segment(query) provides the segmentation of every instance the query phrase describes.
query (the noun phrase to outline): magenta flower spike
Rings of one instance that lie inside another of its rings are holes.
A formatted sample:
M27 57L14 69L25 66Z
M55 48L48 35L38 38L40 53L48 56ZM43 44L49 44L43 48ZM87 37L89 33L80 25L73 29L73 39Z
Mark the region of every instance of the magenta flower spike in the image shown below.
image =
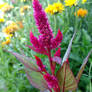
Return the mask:
M51 40L51 45L52 49L55 48L57 48L60 44L62 42L63 36L59 28L58 31L58 32L56 37L52 39Z
M60 92L60 90L57 78L55 76L51 75L48 73L47 73L43 76L45 80L46 80L49 87L49 88L53 88L55 92Z
M63 38L62 34L60 30L61 29L59 29L56 37L54 39L53 35L52 30L48 21L48 19L45 12L42 7L40 3L39 4L39 0L33 0L33 4L34 16L37 27L40 33L39 37L37 38L34 36L32 32L30 32L30 41L32 44L32 46L27 46L36 52L42 54L44 54L48 56L50 64L52 74L54 75L55 65L54 67L52 60L53 62L51 55L51 50L57 48L60 44Z
M61 48L59 48L54 55L55 56L56 56L60 57L61 53L60 49L61 51Z
M53 38L53 35L52 30L49 24L48 19L45 12L42 7L38 0L33 0L33 4L34 14L35 21L38 29L41 35L39 37L39 41L42 46L48 49L55 48L56 48L61 41L62 39L62 33L59 31L61 30L59 30L56 38ZM55 46L52 45L54 44ZM55 44L53 43L55 42Z
M40 58L36 56L35 55L36 63L38 66L40 71L45 72L46 72L45 65L44 66Z
M38 39L34 36L32 32L30 32L30 41L35 48L39 48L40 47Z

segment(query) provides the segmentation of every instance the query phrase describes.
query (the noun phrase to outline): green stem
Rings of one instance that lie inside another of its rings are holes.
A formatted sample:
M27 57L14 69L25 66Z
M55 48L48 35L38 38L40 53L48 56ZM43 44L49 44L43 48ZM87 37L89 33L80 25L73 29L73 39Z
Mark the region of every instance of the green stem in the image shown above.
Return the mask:
M54 28L55 36L57 32L56 27L57 26L56 23L56 18L54 14Z

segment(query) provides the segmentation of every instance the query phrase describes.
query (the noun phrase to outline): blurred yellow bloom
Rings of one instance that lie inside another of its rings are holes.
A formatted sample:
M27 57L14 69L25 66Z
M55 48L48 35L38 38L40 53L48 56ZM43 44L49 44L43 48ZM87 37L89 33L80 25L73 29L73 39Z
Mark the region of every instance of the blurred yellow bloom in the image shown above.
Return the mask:
M15 22L12 22L12 23L7 26L7 27L3 29L3 32L7 34L8 35L9 35L18 30L19 27L18 26Z
M2 46L10 44L11 40L10 42L10 39L5 40L7 41L2 42Z
M45 8L45 12L48 13L50 13L52 15L56 13L61 13L64 9L64 5L62 3L58 2L56 3L55 3L52 5L49 4L48 7Z
M6 12L12 9L14 7L10 5L7 3L3 3L5 4L0 4L0 9L4 12Z
M70 6L70 7L74 5L77 5L78 1L79 0L65 0L64 3L65 1L65 6Z
M86 0L82 0L82 4L86 3L88 1Z
M26 0L21 0L21 2L26 2Z
M4 22L5 21L4 18L0 18L0 22Z
M17 23L21 29L22 28L24 27L22 21L18 21Z
M21 15L24 15L24 12L27 10L29 10L29 6L27 5L26 5L22 7L21 6L20 11Z
M0 9L7 5L7 3L3 3L5 4L0 4Z
M88 14L88 11L85 9L80 8L77 12L77 16L84 17Z
M53 10L53 6L49 4L48 7L45 8L45 12L48 13L50 13L52 16L54 14Z

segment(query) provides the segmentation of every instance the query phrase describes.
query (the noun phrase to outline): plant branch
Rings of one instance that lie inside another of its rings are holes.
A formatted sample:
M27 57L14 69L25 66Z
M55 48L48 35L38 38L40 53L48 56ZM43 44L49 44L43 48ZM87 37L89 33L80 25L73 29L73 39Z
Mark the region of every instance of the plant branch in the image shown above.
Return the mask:
M50 64L50 68L51 68L52 75L54 75L53 64L51 56L51 51L52 50L48 49L48 56Z

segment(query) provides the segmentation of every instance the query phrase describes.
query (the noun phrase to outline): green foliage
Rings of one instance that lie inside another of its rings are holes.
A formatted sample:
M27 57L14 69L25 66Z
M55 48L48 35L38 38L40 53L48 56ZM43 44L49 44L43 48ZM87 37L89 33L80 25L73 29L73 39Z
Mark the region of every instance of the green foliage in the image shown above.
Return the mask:
M14 0L18 3L13 4L14 8L10 11L6 13L5 14L5 21L4 23L0 23L0 92L39 92L37 89L33 88L32 84L31 86L28 80L24 70L24 66L12 55L3 51L3 48L9 50L11 50L22 53L21 50L22 49L25 55L30 57L34 58L34 55L36 55L42 58L44 62L42 62L48 66L47 68L49 72L50 68L50 67L48 63L47 62L47 57L46 57L43 55L36 54L36 53L32 51L24 45L31 45L29 39L29 33L31 29L32 31L35 35L36 36L39 34L37 29L35 25L33 14L32 2L31 0L27 0L27 2L20 2L20 0ZM75 38L73 42L71 53L69 57L71 71L72 69L75 77L76 76L78 72L83 60L86 56L89 51L92 47L92 2L91 0L87 0L89 1L87 3L83 5L79 5L79 7L86 8L88 11L88 15L83 19L80 18L76 20L74 15L75 7L72 7L72 9L69 7L68 6L62 14L50 15L48 14L49 21L53 30L56 35L57 33L58 28L60 28L63 34L63 41L61 44L61 58L63 57L68 46L68 45L76 26L77 33ZM4 35L2 33L3 27L4 29L8 20L8 22L11 21L17 22L18 21L22 21L23 23L24 28L20 29L17 31L15 33L14 37L12 37L10 45L7 45L4 47L1 46L1 42L4 41L5 41ZM78 91L79 92L91 92L90 89L92 89L92 80L91 82L92 76L92 67L91 70L89 68L92 62L92 54L87 65L80 80ZM29 5L30 6L30 10L26 12L24 16L21 16L20 12L20 8L25 5ZM44 9L48 4L48 2L51 3L58 1L56 0L43 0L45 1L40 0L41 4L42 4ZM1 0L7 2L12 5L11 0ZM57 67L57 71L60 67L60 66L55 66ZM54 55L54 52L53 53Z

